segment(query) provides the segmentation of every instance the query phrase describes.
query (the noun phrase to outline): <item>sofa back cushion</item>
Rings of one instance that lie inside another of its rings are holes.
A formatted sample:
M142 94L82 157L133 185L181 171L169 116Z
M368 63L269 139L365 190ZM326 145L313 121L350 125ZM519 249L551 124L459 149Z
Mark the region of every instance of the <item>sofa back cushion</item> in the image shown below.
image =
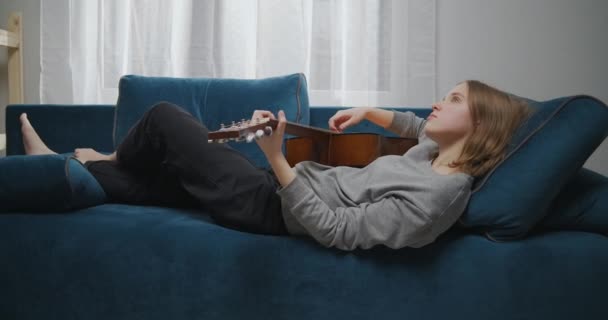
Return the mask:
M222 123L227 124L244 119L250 119L254 110L269 110L276 114L280 109L284 110L288 121L305 124L309 124L309 107L306 80L304 74L292 74L284 76L260 79L181 78L159 77L151 77L132 75L123 76L119 83L119 95L115 113L114 136L114 147L118 146L125 137L128 131L148 109L158 102L167 101L182 107L202 122L211 131L218 130ZM240 143L228 142L231 146L241 152L258 167L267 167L268 163L256 143Z
M311 126L329 129L328 122L331 117L340 110L345 110L352 107L336 106L310 106L310 124ZM365 133L378 134L389 137L397 137L398 135L379 126L369 121L363 121L355 125L349 127L344 130L345 133ZM406 107L402 106L396 107L379 107L377 108L392 111L407 112L409 111L414 113L417 117L426 118L431 113L432 109L427 106L410 106Z
M581 95L561 98L543 102L527 100L535 112L519 129L514 136L508 150L506 158L484 177L477 179L468 207L459 220L460 226L478 229L492 240L499 241L515 240L523 237L546 215L551 204L565 184L577 173L587 159L608 135L608 106L593 97Z

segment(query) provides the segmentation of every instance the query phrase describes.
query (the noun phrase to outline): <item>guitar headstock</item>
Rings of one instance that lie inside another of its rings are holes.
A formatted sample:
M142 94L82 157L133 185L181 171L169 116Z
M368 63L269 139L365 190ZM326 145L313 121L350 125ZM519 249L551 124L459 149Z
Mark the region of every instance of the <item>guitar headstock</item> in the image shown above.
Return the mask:
M278 121L268 118L259 118L255 120L247 120L243 119L239 122L235 122L233 121L231 125L227 126L225 124L221 124L221 128L219 130L208 133L208 143L215 142L224 143L230 141L235 141L239 142L243 141L250 142L263 136L264 135L271 135L273 130L276 128Z

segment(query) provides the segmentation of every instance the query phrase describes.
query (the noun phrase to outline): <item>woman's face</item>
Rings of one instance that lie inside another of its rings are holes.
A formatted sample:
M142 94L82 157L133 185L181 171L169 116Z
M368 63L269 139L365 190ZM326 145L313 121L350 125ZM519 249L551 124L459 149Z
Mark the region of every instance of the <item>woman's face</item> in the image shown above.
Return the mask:
M450 90L443 100L432 105L433 110L427 119L425 127L425 132L427 136L437 142L452 142L465 137L472 132L473 126L468 103L468 87L465 81Z

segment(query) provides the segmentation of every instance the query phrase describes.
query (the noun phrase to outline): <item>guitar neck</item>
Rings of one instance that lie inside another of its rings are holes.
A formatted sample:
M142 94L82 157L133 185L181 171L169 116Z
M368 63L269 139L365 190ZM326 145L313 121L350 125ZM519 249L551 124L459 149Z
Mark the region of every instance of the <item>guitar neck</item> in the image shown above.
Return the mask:
M301 137L324 138L330 135L337 134L334 132L326 129L308 126L288 121L286 124L285 131L288 134ZM274 130L278 124L278 120L270 119L269 123Z
M265 127L270 127L275 130L278 125L278 120L266 118L264 120L252 124L248 122L235 124L229 127L222 126L222 129L208 133L208 140L211 141L224 141L222 142L233 140L239 141L245 139L251 141L248 137L255 134L259 131L264 130ZM315 139L315 140L326 139L335 133L329 130L307 126L291 122L286 123L285 133L296 136L303 137L309 137Z

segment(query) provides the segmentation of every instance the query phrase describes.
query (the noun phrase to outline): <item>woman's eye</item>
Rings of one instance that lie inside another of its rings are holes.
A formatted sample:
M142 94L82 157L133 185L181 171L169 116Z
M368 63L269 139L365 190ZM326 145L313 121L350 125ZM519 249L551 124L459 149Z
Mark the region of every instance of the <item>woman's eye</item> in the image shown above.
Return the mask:
M453 97L452 100L453 101L455 102L459 102L460 101L457 97Z

